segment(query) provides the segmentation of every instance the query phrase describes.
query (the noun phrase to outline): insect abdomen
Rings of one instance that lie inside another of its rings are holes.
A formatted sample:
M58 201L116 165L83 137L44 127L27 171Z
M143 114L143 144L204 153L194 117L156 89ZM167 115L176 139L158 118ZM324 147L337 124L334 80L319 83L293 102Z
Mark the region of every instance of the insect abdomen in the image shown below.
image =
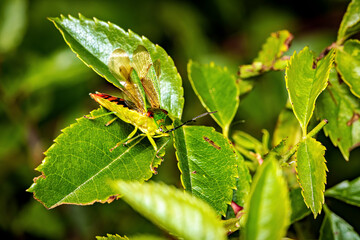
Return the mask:
M94 94L90 94L91 97L102 106L111 111L118 117L125 122L129 123L139 128L142 132L147 133L154 135L158 132L158 128L156 124L153 119L144 114L133 109L130 109L128 105L124 99L119 98L106 94L97 92Z

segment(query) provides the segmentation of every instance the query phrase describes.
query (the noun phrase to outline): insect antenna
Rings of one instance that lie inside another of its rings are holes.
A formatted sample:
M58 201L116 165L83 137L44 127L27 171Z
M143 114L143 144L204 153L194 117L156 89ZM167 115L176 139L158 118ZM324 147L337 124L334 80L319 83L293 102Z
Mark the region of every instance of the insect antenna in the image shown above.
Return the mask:
M195 117L190 120L187 121L176 127L175 127L172 129L166 131L163 133L168 133L173 131L187 124L192 122L196 122L196 119L203 117L207 115L216 113L218 111L214 111L212 112L207 112L199 115Z

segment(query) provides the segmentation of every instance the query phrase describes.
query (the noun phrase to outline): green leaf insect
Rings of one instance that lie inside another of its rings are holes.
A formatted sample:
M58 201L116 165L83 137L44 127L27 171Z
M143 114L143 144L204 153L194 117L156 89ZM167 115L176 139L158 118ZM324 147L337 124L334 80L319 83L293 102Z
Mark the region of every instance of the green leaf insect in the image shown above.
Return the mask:
M122 144L126 144L140 137L146 136L157 153L159 150L153 138L166 137L170 135L168 133L200 117L207 115L208 113L203 114L188 121L175 128L168 129L166 125L167 111L161 108L160 103L160 94L159 81L161 72L159 59L153 62L149 53L144 46L139 45L132 54L132 58L122 49L118 48L113 51L109 58L108 65L110 71L119 82L123 88L118 88L122 91L121 98L98 92L89 95L102 106L111 111L107 114L115 114L116 117L105 125L110 124L118 118L125 122L129 123L135 126L134 130L129 135L129 136L112 148L111 151ZM134 137L138 129L143 133ZM100 116L87 118L94 119Z

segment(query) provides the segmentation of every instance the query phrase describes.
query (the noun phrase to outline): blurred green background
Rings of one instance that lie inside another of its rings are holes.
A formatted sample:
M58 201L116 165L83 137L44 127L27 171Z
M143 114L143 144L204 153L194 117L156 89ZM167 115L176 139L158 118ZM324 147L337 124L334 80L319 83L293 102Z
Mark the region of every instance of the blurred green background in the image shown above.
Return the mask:
M5 239L94 239L94 236L115 233L130 235L137 233L150 233L165 235L163 231L150 223L120 200L109 204L96 204L92 206L61 206L51 210L46 209L25 191L39 173L33 169L42 162L44 152L65 127L98 106L87 94L96 91L110 92L113 87L82 63L68 48L57 29L45 18L70 14L76 17L79 12L89 18L94 17L106 21L110 21L125 29L129 29L148 38L163 47L173 59L182 77L185 94L184 121L205 111L191 88L187 78L186 67L189 58L206 64L212 61L221 66L226 66L236 75L238 65L250 63L260 49L262 44L272 31L287 29L295 36L289 55L307 45L317 53L335 41L338 27L349 2L341 0L269 1L263 0L241 1L232 0L186 1L164 1L135 0L129 1L103 0L76 0L0 0L0 236ZM267 129L272 133L277 117L287 100L283 72L273 72L257 78L254 90L242 99L232 130L242 130L260 138L262 129ZM319 138L327 148L326 156L329 170L327 188L345 179L350 180L360 175L360 149L355 149L351 154L349 162L345 162L340 153L324 135L320 134ZM174 152L170 146L166 159L154 179L181 187ZM360 231L359 209L332 199L326 199L330 208ZM310 215L289 231L301 229L311 238L317 238L322 216L314 221ZM209 117L196 123L217 127Z

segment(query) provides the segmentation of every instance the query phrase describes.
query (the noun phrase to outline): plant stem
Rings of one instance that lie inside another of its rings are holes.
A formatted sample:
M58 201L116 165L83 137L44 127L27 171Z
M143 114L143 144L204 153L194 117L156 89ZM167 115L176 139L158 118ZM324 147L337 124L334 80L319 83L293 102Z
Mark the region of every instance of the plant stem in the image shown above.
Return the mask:
M329 120L325 119L323 120L314 128L306 135L306 138L310 138L317 134L328 122L328 121Z

